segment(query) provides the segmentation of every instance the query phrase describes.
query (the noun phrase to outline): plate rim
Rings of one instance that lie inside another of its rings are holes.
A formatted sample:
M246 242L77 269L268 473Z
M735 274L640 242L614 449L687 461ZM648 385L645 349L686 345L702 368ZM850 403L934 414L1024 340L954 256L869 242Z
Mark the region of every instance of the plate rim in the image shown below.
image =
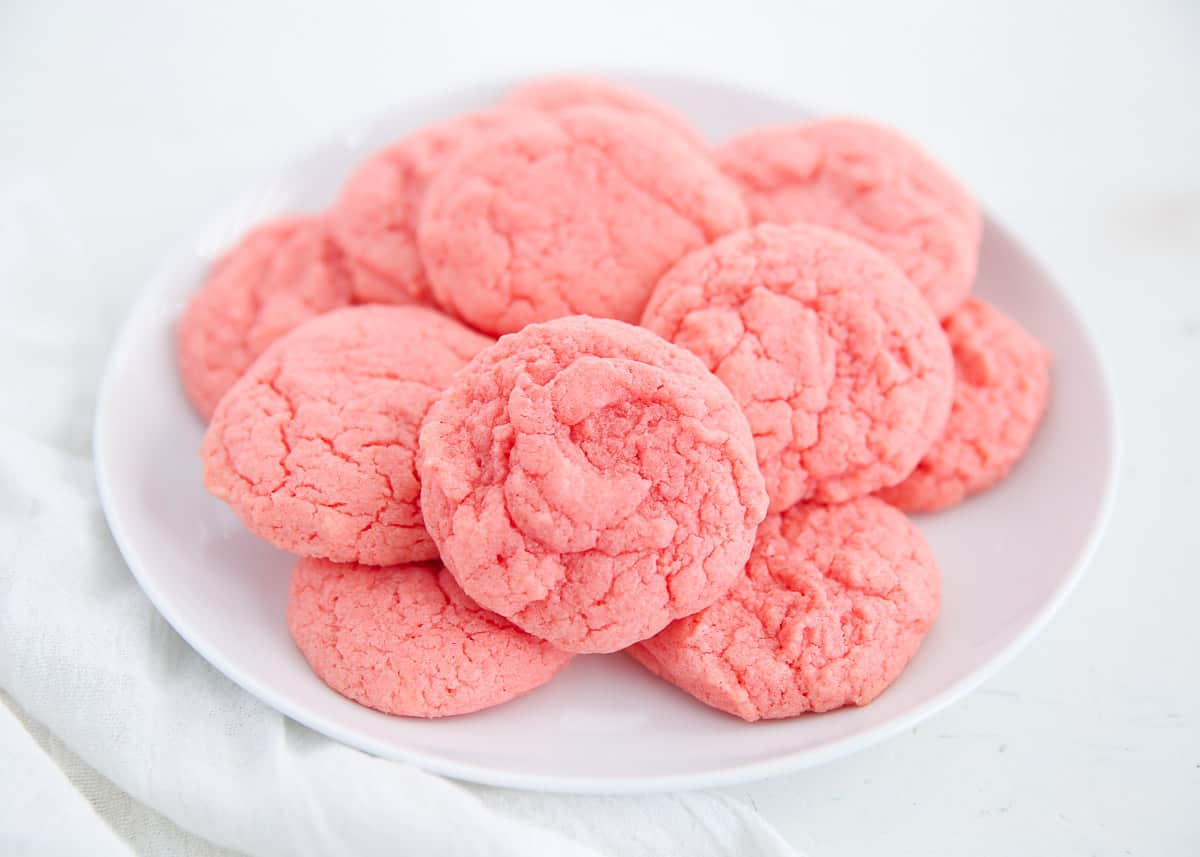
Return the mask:
M756 781L817 766L883 742L950 706L996 674L1041 633L1082 579L1103 540L1115 506L1124 445L1113 375L1089 320L1069 293L1016 234L985 209L985 223L1016 245L1080 327L1089 355L1097 368L1110 438L1100 506L1087 537L1065 577L1029 621L991 658L919 705L892 720L816 748L787 752L769 759L724 766L697 773L615 777L518 773L485 764L469 764L418 750L404 749L345 729L335 721L308 711L259 683L235 663L217 657L188 631L188 622L176 614L135 552L113 498L106 448L119 367L130 350L142 318L153 309L153 297L164 288L174 261L187 251L189 239L218 218L246 194L246 190L190 222L166 248L149 278L138 290L120 325L107 355L93 412L91 453L100 504L113 539L139 587L170 626L209 665L275 711L345 745L384 759L410 763L426 771L484 785L571 794L640 794L713 788ZM246 188L275 185L296 164L354 131L381 119L402 106L394 103L291 151L276 168L259 172ZM771 98L804 109L785 95L707 76L610 70L592 73L627 82L688 83ZM424 94L408 102L408 108L420 102L434 103L513 83L523 78L503 77Z

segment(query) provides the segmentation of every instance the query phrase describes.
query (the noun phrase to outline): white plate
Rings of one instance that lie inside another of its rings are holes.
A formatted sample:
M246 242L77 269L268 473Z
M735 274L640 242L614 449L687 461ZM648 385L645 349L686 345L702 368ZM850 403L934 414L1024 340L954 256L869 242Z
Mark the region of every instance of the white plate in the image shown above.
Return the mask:
M312 674L288 637L285 622L286 591L292 559L248 535L230 509L204 492L197 452L204 427L192 413L177 381L173 345L173 323L214 257L256 220L282 212L319 209L330 201L343 177L363 156L402 133L438 118L493 103L505 87L491 86L398 108L355 132L317 147L196 229L168 256L126 322L106 371L96 415L95 457L101 497L116 540L143 589L168 621L202 656L244 688L293 718L347 744L462 779L512 787L575 792L630 792L706 787L760 778L816 764L858 750L910 727L975 687L1035 636L1077 581L1098 540L1112 500L1116 459L1115 421L1098 355L1080 320L1046 274L993 220L987 222L977 292L1017 318L1051 349L1055 359L1053 401L1029 455L1004 484L954 510L920 520L944 571L943 614L911 665L890 690L867 707L750 725L705 707L649 675L622 655L579 657L549 685L509 704L472 715L435 721L390 717L359 706L330 691ZM801 107L724 86L672 78L640 78L629 81L681 108L713 140L753 124L792 121L806 114Z

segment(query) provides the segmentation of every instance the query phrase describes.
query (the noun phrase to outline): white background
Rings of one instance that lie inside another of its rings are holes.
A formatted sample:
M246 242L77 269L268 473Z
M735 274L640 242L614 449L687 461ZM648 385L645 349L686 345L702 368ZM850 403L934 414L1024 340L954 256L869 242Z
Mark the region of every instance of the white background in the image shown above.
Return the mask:
M902 738L823 768L734 790L812 855L1200 855L1200 620L1200 243L1200 4L1186 0L1127 3L881 3L877 6L789 2L434 3L72 3L7 0L0 4L0 166L42 184L60 199L93 267L78 288L101 298L96 324L110 332L161 251L180 229L280 159L383 105L495 76L559 70L612 68L701 74L784 94L820 109L868 115L905 129L950 166L1053 270L1078 300L1099 339L1117 385L1125 445L1122 483L1111 529L1086 579L1044 635L980 691Z

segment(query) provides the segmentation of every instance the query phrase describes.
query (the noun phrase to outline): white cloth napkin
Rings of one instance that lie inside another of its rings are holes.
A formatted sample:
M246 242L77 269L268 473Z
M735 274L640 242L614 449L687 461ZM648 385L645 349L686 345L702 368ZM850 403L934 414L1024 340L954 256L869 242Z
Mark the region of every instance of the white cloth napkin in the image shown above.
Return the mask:
M225 848L251 855L602 855L790 855L795 853L755 811L715 792L610 799L543 795L465 785L350 749L294 723L236 687L193 652L170 628L141 593L110 538L93 484L89 437L93 394L119 305L133 290L105 293L106 284L89 280L85 253L53 193L27 171L0 176L0 450L0 685L6 705L0 705L0 855L220 854Z

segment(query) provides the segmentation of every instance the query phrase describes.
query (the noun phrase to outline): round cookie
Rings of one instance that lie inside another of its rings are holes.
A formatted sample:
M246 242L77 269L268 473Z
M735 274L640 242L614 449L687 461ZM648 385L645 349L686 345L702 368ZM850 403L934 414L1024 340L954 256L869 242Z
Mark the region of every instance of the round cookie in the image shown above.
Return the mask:
M485 136L455 158L430 185L419 225L419 247L437 302L480 330L496 333L517 331L527 324L577 313L636 322L656 281L681 255L747 223L746 211L735 186L718 171L703 153L676 135L664 134L658 121L609 107L581 106L550 113L529 112L515 125Z
M730 393L694 356L643 329L612 320L572 317L528 327L478 354L430 411L421 429L418 462L424 519L448 569L473 599L561 649L576 652L611 652L656 633L672 620L713 603L739 576L767 504L748 426Z
M379 568L307 558L299 560L291 581L287 622L294 641L318 677L335 691L363 705L389 714L431 718L469 713L506 702L548 682L571 658L471 601L439 563L422 563Z
M279 219L254 228L215 265L203 286L193 293L177 325L176 340L178 366L183 387L196 412L207 421L220 399L264 349L281 336L308 319L352 302L351 282L340 250L329 234L325 221L314 216Z
M927 304L894 265L864 243L818 226L762 224L730 235L684 258L660 281L644 314L642 325L697 354L733 393L750 423L773 512L807 499L839 503L899 482L909 474L943 430L952 399L953 362L945 337Z
M1026 451L1046 409L1050 383L1050 355L1042 345L1014 321L980 299L970 298L943 323L954 355L957 375L951 412L944 431L907 479L880 492L881 497L907 512L928 512L947 508L1003 479Z
M328 215L331 230L345 252L359 300L368 302L432 304L428 281L417 247L417 219L429 183L462 147L482 134L504 126L516 110L493 110L461 115L414 132L365 160L348 179Z
M749 721L787 717L869 703L893 682L914 655L938 613L941 581L932 552L917 529L897 510L872 496L837 505L802 504L763 521L744 577L723 598L705 610L674 623L658 635L628 650L647 669L711 706Z
M433 310L414 306L369 305L342 309L309 321L269 347L220 402L203 442L204 482L211 492L231 505L250 530L281 549L300 555L377 565L436 558L437 552L422 523L415 460L418 427L428 408L462 365L491 341Z
M534 80L515 89L504 102L509 105L552 112L581 105L606 106L651 117L678 133L700 148L706 148L706 142L684 117L669 106L638 91L599 79L582 76L556 76Z
M741 186L754 222L792 223L802 221L831 227L861 239L895 262L924 295L940 319L952 312L969 293L977 268L982 223L978 208L966 189L910 141L895 132L869 123L845 119L828 119L800 125L758 128L725 142L714 154L721 169Z

